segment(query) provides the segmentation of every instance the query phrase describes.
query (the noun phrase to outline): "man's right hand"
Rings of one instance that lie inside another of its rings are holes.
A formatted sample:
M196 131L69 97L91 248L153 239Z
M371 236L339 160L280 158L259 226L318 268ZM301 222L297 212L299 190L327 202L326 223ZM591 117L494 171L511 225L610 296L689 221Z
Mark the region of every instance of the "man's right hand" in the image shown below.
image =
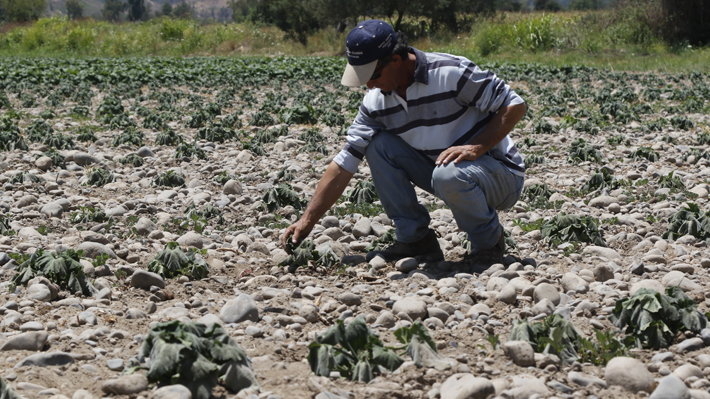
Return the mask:
M299 243L309 235L313 228L313 226L308 226L304 221L302 217L301 219L296 222L288 227L281 238L281 242L284 249L287 253L291 254L288 244L289 241L295 244Z
M295 244L299 243L308 236L317 222L336 202L347 186L353 174L332 161L324 175L319 182L315 192L304 213L299 220L287 228L281 239L284 248L288 253L288 240Z

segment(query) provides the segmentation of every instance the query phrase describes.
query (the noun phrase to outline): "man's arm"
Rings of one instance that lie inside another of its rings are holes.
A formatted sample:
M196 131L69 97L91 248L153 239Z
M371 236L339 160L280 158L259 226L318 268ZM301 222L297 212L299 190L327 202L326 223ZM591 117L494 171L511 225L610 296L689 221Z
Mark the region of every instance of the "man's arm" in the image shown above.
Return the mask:
M344 191L353 175L335 162L331 162L323 176L319 182L313 197L307 207L303 215L298 221L287 228L281 239L284 249L286 249L288 240L290 236L293 243L298 243L310 234L313 228L318 221L335 203Z
M436 165L446 164L451 161L458 163L464 160L472 161L484 154L505 138L526 113L527 107L522 103L500 108L495 116L487 125L482 132L473 138L468 144L459 146L454 146L447 149L440 154L436 161Z

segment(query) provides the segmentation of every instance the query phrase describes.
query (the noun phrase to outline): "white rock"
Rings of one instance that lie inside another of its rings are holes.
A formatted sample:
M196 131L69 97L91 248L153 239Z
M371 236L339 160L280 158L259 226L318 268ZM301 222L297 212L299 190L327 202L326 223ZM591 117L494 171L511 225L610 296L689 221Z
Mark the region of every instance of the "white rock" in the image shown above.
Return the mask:
M489 380L484 378L478 378L471 374L454 374L445 381L441 386L440 390L442 399L486 399L496 394L494 384Z
M534 355L535 353L530 343L526 341L508 341L503 345L503 349L507 357L509 357L517 366L525 367L534 366L535 362Z
M654 385L654 378L643 363L636 359L627 357L615 357L608 362L605 371L605 380L609 386L613 385L617 385L622 387L628 391L635 393L642 391L649 393L653 391Z

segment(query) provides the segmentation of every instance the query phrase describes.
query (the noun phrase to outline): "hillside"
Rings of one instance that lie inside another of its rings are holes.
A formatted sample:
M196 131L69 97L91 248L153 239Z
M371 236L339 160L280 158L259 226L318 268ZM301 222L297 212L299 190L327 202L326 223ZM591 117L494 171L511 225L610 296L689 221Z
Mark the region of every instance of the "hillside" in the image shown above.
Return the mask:
M231 19L231 11L227 6L227 0L185 0L190 4L198 18L221 20L221 21ZM80 0L84 5L84 16L99 16L105 2L104 0ZM48 0L47 16L66 15L65 0ZM167 1L175 5L181 2L181 0L146 0L146 5L150 7L151 13L161 10L163 4Z

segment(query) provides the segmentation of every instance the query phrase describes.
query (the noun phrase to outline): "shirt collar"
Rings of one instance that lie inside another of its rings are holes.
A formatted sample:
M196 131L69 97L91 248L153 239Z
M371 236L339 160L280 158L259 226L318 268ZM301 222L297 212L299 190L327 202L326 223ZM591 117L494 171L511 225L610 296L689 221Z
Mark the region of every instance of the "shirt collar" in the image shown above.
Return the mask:
M419 50L409 46L409 52L415 54L416 58L415 65L414 78L415 82L423 83L424 85L428 84L428 66L427 59L425 53Z

